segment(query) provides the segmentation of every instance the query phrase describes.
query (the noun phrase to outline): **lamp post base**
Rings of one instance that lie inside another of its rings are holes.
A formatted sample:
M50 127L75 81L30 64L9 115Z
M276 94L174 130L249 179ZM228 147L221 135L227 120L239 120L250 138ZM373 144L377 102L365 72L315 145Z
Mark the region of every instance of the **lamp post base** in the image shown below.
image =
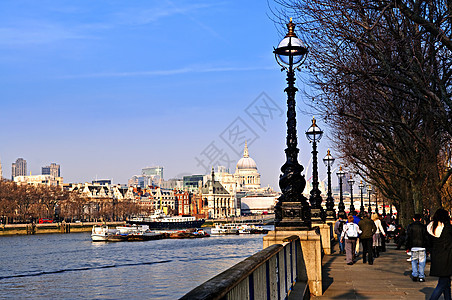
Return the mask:
M274 208L280 211L281 220L275 220L275 228L293 228L290 230L305 230L311 228L310 215L310 211L309 207L303 207L302 202L284 202L278 207ZM279 215L277 211L277 215Z
M326 212L326 219L329 220L335 220L336 218L336 213L334 209L330 210L327 209Z
M315 223L315 222L319 223L320 222L324 222L325 218L325 213L323 209L324 208L311 208L311 221Z

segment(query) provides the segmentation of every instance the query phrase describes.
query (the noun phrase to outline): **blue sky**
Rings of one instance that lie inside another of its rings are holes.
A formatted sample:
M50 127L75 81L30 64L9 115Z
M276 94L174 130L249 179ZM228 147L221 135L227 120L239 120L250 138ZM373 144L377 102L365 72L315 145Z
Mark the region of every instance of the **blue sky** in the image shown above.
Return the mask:
M272 50L282 38L270 17L271 13L267 1L174 1L2 0L0 6L0 157L5 177L10 177L12 163L19 157L26 158L31 174L39 174L42 166L55 162L60 164L65 182L85 182L97 178L110 178L116 183L126 183L131 176L139 173L144 166L163 165L166 179L187 174L201 174L221 160L234 172L236 162L240 158L244 140L248 139L250 155L257 163L263 185L270 185L278 189L279 170L285 159L286 111L285 76L275 61ZM312 115L303 103L303 95L298 93L298 130L301 165L308 166L311 148L304 135L311 122ZM326 136L319 145L320 159L325 156L329 142ZM325 178L325 168L320 161L320 178ZM325 130L327 125L318 122Z

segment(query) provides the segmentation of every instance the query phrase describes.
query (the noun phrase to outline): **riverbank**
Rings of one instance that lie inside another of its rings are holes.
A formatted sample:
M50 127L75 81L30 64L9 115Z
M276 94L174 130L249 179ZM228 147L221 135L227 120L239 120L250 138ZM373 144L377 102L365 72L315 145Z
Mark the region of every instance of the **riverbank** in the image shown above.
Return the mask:
M103 224L114 227L115 226L120 226L125 224L124 220L123 222L90 222L68 223L55 223L33 224L4 224L0 225L0 236L21 235L47 234L56 233L68 233L91 232L93 225Z

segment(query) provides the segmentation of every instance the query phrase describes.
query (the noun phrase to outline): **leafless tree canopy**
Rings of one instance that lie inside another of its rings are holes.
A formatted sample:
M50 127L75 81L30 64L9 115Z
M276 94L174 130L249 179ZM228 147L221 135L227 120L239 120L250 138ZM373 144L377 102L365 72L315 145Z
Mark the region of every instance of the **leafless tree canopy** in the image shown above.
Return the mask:
M274 13L276 21L284 25L291 16L298 25L298 35L311 47L306 67L310 75L310 83L315 89L314 94L309 95L313 105L330 125L335 144L345 162L377 187L380 193L394 204L405 219L410 219L414 212L422 212L424 208L434 209L440 206L447 206L450 202L448 191L450 184L450 150L452 131L451 110L452 0L432 1L401 1L318 0L304 1L275 0L279 8Z
M117 201L116 199L108 198L97 198L95 199L87 198L77 192L70 192L57 186L31 185L19 185L14 182L8 181L0 180L0 223L27 222L36 222L41 218L45 218L52 219L56 218L60 221L64 220L69 222L77 220L88 221L113 220L124 220L128 217L135 214L143 213L142 208L136 203L130 200Z

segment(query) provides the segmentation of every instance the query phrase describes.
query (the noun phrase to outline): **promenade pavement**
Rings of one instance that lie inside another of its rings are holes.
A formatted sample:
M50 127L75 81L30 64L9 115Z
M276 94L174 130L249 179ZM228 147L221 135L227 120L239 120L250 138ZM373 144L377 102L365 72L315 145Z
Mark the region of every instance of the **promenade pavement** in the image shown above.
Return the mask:
M339 254L338 246L337 242L334 246L332 255L325 255L322 262L323 282L323 296L312 296L311 299L420 299L428 299L436 286L438 278L428 276L430 268L430 263L428 262L425 270L426 278L426 282L413 282L410 277L411 271L411 262L407 261L408 256L405 250L397 250L395 244L391 242L386 245L386 252L381 253L379 258L376 258L373 265L364 264L362 260L362 247L360 254L353 265L347 265L345 261L345 254Z

